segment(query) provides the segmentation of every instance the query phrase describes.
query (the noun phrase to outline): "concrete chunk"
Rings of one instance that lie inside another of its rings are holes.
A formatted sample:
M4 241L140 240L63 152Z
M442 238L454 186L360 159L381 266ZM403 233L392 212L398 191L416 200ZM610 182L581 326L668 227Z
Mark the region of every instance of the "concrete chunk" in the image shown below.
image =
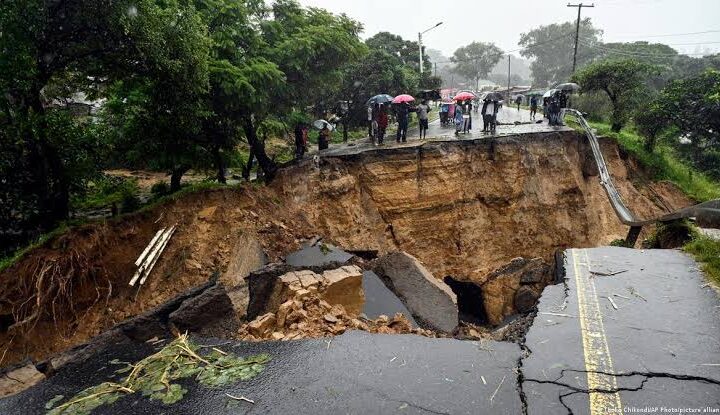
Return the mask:
M416 258L404 252L394 252L380 258L374 262L373 269L376 274L380 276L392 291L402 300L419 324L431 329L449 333L453 332L458 325L458 313L456 296L449 286L435 278Z

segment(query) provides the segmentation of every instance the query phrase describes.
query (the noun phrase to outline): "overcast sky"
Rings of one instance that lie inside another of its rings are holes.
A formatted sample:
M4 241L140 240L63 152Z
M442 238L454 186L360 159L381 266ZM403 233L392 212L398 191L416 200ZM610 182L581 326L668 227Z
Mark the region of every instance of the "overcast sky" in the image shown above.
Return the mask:
M437 0L299 0L303 5L321 7L336 13L344 13L363 23L365 29L363 39L381 31L388 31L413 40L417 40L417 34L442 20L443 25L424 35L424 43L426 47L440 50L449 57L455 49L473 41L492 41L504 50L516 50L520 34L540 25L575 20L577 15L577 8L567 8L568 0L463 0L459 1ZM682 53L720 52L720 0L596 0L594 8L582 8L583 16L591 17L595 26L604 30L603 40L607 42L645 40L669 44ZM686 34L705 31L715 31L714 33ZM670 34L675 36L657 36Z

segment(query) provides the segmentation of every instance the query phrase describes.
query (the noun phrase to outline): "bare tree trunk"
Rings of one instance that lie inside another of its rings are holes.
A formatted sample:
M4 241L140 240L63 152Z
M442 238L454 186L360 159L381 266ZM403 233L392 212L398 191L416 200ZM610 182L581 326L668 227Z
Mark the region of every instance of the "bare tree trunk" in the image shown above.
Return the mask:
M181 179L184 174L189 169L185 166L177 166L172 170L171 175L170 192L175 192L181 189Z
M227 182L225 173L225 166L224 159L220 150L219 146L214 146L213 151L216 166L217 170L217 181L222 184L226 184Z
M252 121L249 117L243 118L243 129L247 139L258 162L259 167L261 168L267 180L270 181L274 178L277 171L277 166L275 162L267 156L263 142L257 137L257 133L254 125Z

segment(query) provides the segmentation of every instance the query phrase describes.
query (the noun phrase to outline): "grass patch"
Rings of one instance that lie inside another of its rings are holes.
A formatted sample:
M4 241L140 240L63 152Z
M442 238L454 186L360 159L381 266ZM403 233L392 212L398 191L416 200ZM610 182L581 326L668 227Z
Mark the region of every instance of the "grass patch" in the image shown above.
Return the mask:
M693 255L697 261L701 263L701 267L707 278L716 284L720 286L720 241L704 236L696 236L693 240L684 246L684 251Z
M18 261L31 251L43 245L49 240L54 238L66 232L68 228L68 224L61 224L60 226L50 232L42 235L33 242L23 248L16 251L11 255L4 258L0 258L0 272L2 272Z
M122 208L123 211L130 211L137 207L138 203L137 196L139 193L138 183L136 179L112 176L108 175L103 175L89 184L88 189L84 194L73 196L71 203L73 210L89 210L105 208L114 204Z
M612 132L608 124L590 122L591 126L596 129L599 135L610 137L616 140L621 147L639 161L644 168L651 174L654 180L668 180L673 182L677 185L690 197L699 202L720 198L720 184L712 180L703 174L682 162L674 153L670 147L658 144L652 153L645 148L643 139L636 132L629 130L624 130L619 133Z

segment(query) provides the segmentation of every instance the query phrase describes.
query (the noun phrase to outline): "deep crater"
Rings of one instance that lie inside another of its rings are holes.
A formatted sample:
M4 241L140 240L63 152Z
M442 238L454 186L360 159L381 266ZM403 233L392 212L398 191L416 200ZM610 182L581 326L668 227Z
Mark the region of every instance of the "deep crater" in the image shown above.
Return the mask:
M583 136L569 130L480 140L433 142L417 146L325 156L317 163L311 159L281 169L276 180L268 186L250 185L197 192L131 216L76 227L34 250L0 275L0 317L11 326L0 334L4 357L3 365L29 357L40 360L85 341L124 320L151 309L215 276L236 294L232 301L242 319L244 276L264 262L278 262L306 241L319 236L345 250L369 257L402 250L419 259L436 278L449 284L457 295L461 320L481 325L497 325L520 312L527 312L547 284L553 283L554 254L562 248L600 246L625 237L628 230L617 219L596 176L586 167L591 154ZM689 204L680 191L667 183L650 183L632 159L621 157L614 142L603 139L600 144L615 183L628 205L635 211L655 213ZM149 280L140 290L128 286L135 259L160 227L177 224L177 231ZM54 278L69 283L60 289L37 284Z

